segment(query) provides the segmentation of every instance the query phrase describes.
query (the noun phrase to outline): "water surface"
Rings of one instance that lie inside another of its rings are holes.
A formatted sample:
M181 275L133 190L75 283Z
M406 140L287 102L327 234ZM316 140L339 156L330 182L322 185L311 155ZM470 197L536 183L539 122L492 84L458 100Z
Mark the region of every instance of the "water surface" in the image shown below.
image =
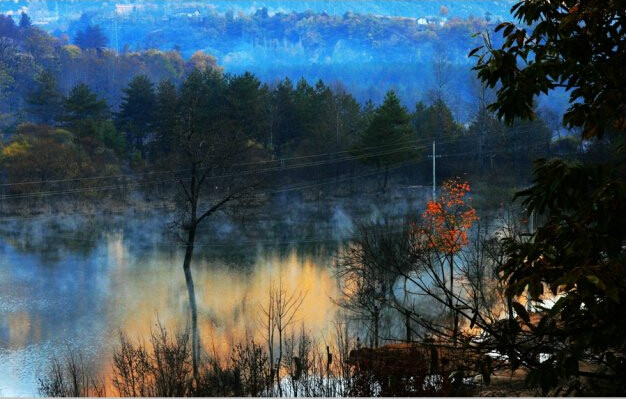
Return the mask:
M64 356L68 350L78 351L97 369L106 375L110 372L111 347L116 343L120 329L136 338L148 338L157 321L174 329L186 327L189 319L188 300L182 266L183 254L179 244L167 231L166 219L160 217L134 218L119 217L72 218L16 219L4 220L0 232L0 392L4 396L37 395L37 379L46 369L52 355ZM330 333L336 310L331 298L337 295L335 281L330 267L337 249L323 240L313 245L311 240L289 236L289 243L283 239L275 242L244 240L236 245L233 241L200 242L192 265L200 316L199 323L203 346L214 349L219 356L227 356L232 344L248 337L262 340L257 324L260 306L267 300L270 283L281 281L287 290L307 293L298 319L318 338Z

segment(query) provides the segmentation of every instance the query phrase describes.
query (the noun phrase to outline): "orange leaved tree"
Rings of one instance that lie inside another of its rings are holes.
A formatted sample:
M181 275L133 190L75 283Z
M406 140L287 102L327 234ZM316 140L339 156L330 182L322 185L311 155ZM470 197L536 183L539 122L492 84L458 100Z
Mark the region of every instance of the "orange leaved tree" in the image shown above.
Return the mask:
M458 312L454 310L456 305L454 301L454 255L467 245L468 239L467 232L477 220L476 211L471 207L468 195L470 188L469 184L457 178L444 181L439 198L429 201L422 216L424 222L420 236L425 238L425 243L431 249L442 255L449 266L449 290L447 297L452 314L452 336L455 343L458 330Z

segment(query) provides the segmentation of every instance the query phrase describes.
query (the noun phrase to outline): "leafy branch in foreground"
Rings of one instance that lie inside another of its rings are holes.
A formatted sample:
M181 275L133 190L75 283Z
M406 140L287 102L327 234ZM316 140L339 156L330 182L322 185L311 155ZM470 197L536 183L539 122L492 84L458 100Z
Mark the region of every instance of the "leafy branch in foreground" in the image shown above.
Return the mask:
M520 315L518 331L529 330L535 339L543 343L543 359L525 364L530 368L529 381L542 387L544 393L553 388L562 393L576 389L585 383L591 386L594 393L623 394L626 390L626 343L623 305L626 298L626 174L624 168L624 144L616 146L613 158L594 164L567 163L561 160L537 160L532 187L518 194L529 212L542 217L545 221L535 232L520 240L507 240L505 248L505 261L499 270L510 296L527 292L531 299L538 302L538 321L534 323L521 306L515 306ZM560 87L570 91L569 106L562 121L569 127L582 127L584 138L589 139L612 135L622 142L626 124L626 72L626 3L622 0L568 0L559 2L522 1L512 6L513 15L524 27L506 21L495 30L501 30L505 40L501 48L494 48L489 37L485 36L485 46L473 50L469 55L477 57L478 77L490 87L498 87L496 100L488 107L510 123L516 118L534 118L532 104L536 96ZM542 303L544 291L556 299L553 306Z

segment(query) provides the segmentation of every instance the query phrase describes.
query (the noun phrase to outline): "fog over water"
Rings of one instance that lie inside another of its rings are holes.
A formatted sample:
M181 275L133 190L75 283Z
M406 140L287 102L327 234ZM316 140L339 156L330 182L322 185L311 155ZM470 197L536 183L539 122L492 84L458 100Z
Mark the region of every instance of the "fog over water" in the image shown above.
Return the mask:
M64 357L68 350L78 351L98 370L105 374L110 373L111 345L116 345L120 330L137 339L147 339L158 321L174 330L184 328L189 321L189 304L182 267L183 251L168 227L172 215L160 213L141 214L130 211L123 215L4 217L0 229L0 384L3 396L37 395L37 382L53 355ZM340 248L348 243L359 220L376 219L385 214L402 214L422 200L406 198L396 193L394 201L305 202L291 195L276 199L276 207L283 210L281 216L274 219L273 211L244 224L227 215L214 218L201 235L192 264L200 318L199 323L203 347L214 348L218 356L227 357L233 344L248 337L263 342L258 327L259 308L267 299L270 284L281 279L287 291L306 291L306 297L300 312L298 326L302 323L318 339L328 338L333 331L337 308L333 301L339 295L332 267Z
M54 242L71 240L63 236L47 235L42 231L47 243L39 249L19 247L11 237L3 236L0 242L0 328L2 367L0 382L4 395L36 395L37 375L47 364L52 354L63 356L66 349L78 350L106 372L106 364L110 357L110 345L115 342L120 329L134 337L148 337L150 329L159 320L167 327L183 328L188 320L188 299L181 267L182 250L155 242L143 246L130 243L136 238L121 231L106 231L95 241L78 241L76 247L54 248ZM247 334L257 336L255 325L256 313L266 294L271 280L281 278L289 290L302 289L308 293L301 312L308 327L321 332L328 328L335 308L329 298L335 294L334 280L326 265L333 261L330 255L297 252L294 248L279 250L268 248L240 248L235 251L244 253L246 260L239 264L206 251L194 263L194 278L197 288L202 340L206 346L215 346L219 355L226 355L231 344L244 338Z

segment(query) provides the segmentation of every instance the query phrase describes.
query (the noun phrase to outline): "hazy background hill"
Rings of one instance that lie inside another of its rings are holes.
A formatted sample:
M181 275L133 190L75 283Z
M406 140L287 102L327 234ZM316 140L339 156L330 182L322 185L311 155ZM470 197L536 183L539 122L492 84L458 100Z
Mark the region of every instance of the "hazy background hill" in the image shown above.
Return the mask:
M499 21L508 17L511 1L387 1L230 1L191 2L159 1L113 1L105 2L83 1L12 1L0 3L0 12L13 17L17 21L21 12L27 12L33 23L66 43L76 43L77 34L90 26L99 26L106 37L106 47L121 53L152 49L165 50L177 49L185 59L200 50L212 55L226 72L237 73L249 70L268 83L287 77L295 81L302 77L312 82L321 79L330 84L342 84L362 103L368 99L379 102L389 88L395 88L401 99L411 107L418 100L428 100L427 91L443 83L457 94L449 99L450 105L459 120L470 120L472 112L468 105L473 102L467 54L481 39L470 37L473 33L490 29ZM444 74L438 78L433 75L433 58L446 64Z
M240 1L220 0L190 2L160 1L0 1L0 12L18 22L21 12L27 12L33 24L58 38L60 44L76 44L78 35L93 26L98 26L104 35L104 46L119 54L144 52L148 50L176 51L186 60L199 50L216 58L217 64L227 72L237 74L250 70L263 81L272 84L286 77L294 81L304 78L312 84L319 79L334 87L343 86L363 104L369 99L379 104L387 90L394 88L402 101L411 109L417 101L431 102L433 89L453 94L444 98L459 122L470 122L475 112L476 86L470 69L473 61L467 58L468 51L482 43L481 37L472 37L474 33L491 31L502 20L510 19L511 1L433 1L429 0L411 1L395 0L373 1L333 0L309 1L275 0L263 1ZM120 85L101 84L104 88L102 93L115 109L120 87L127 85L131 74L118 73L116 78ZM560 113L564 101L558 96L553 96L549 104L541 99L539 105ZM164 74L156 74L153 78L162 78ZM498 44L498 33L493 39Z

